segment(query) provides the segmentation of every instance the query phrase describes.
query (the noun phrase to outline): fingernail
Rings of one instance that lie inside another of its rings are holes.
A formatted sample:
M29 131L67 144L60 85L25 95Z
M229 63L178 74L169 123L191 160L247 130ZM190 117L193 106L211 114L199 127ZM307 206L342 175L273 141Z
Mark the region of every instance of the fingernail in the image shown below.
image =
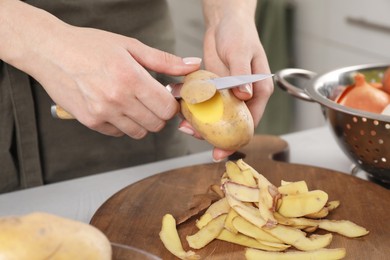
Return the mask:
M202 59L197 57L185 57L187 58L183 58L183 62L187 65L196 65L201 63L202 61Z
M243 93L247 93L251 95L252 95L252 86L250 84L247 84L243 85L239 87L239 91Z
M192 129L185 127L179 127L178 130L184 133L192 136L194 135L194 131Z
M216 163L222 162L224 159L222 158L219 159L213 158L213 162Z

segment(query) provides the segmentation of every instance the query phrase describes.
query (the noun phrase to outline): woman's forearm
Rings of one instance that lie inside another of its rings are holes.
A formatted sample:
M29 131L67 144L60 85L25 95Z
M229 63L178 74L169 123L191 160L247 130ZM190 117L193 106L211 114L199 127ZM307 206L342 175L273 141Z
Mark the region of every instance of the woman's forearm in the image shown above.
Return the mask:
M229 17L240 16L244 18L254 19L257 2L256 0L203 0L203 12L205 19L206 26L212 26L216 24L224 17Z
M42 53L38 54L44 48L50 46L50 42L44 39L50 38L50 35L55 35L55 31L59 29L57 25L63 24L59 19L44 11L24 3L18 0L0 0L0 59L24 71L28 72L29 68L37 54L42 56Z

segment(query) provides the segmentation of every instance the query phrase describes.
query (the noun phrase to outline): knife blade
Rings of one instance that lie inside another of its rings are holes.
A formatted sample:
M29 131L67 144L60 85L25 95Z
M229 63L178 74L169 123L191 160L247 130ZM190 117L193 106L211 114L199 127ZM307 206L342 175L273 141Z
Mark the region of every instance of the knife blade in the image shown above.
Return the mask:
M215 85L217 90L229 89L232 88L247 84L252 83L266 79L274 76L274 74L251 74L247 75L230 76L210 79L206 80L211 82ZM59 106L55 104L51 106L51 114L54 118L65 119L74 119L74 117L66 111ZM183 83L171 83L166 86L166 89L177 99L181 99L180 92L181 88L183 85Z
M226 89L236 87L238 86L256 82L259 81L269 78L273 76L273 74L249 74L251 75L246 75L230 76L211 79L209 81L213 82L218 90Z
M228 89L255 82L270 78L274 76L274 74L248 74L250 75L245 75L231 76L209 79L206 81L210 81L216 88L218 90ZM181 97L180 92L183 85L183 83L171 83L166 86L166 87L176 99L180 99Z

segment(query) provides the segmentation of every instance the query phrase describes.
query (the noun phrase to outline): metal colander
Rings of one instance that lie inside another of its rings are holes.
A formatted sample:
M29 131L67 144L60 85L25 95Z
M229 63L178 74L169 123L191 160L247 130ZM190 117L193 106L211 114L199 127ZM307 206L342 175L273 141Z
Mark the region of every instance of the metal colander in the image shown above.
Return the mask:
M305 101L316 102L320 104L325 117L340 147L356 166L367 173L369 178L386 186L390 185L390 116L366 112L346 107L333 101L344 89L348 85L354 82L353 77L357 72L365 74L367 80L379 82L383 77L384 72L390 65L390 64L370 64L341 68L319 76L315 73L307 70L290 68L282 70L276 73L275 80L278 86L292 95ZM304 78L309 79L301 87L297 87L299 78Z

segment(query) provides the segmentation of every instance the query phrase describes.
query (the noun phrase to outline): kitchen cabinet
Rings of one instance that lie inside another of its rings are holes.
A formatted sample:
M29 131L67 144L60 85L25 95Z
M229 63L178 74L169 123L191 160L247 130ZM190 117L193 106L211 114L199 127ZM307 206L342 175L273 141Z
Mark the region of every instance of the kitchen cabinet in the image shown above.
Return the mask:
M303 0L295 0L296 8L295 31L296 61L299 66L321 72L359 63L364 63L385 62L390 60L390 16L388 15L390 11L390 1L386 0L319 0L315 1Z

